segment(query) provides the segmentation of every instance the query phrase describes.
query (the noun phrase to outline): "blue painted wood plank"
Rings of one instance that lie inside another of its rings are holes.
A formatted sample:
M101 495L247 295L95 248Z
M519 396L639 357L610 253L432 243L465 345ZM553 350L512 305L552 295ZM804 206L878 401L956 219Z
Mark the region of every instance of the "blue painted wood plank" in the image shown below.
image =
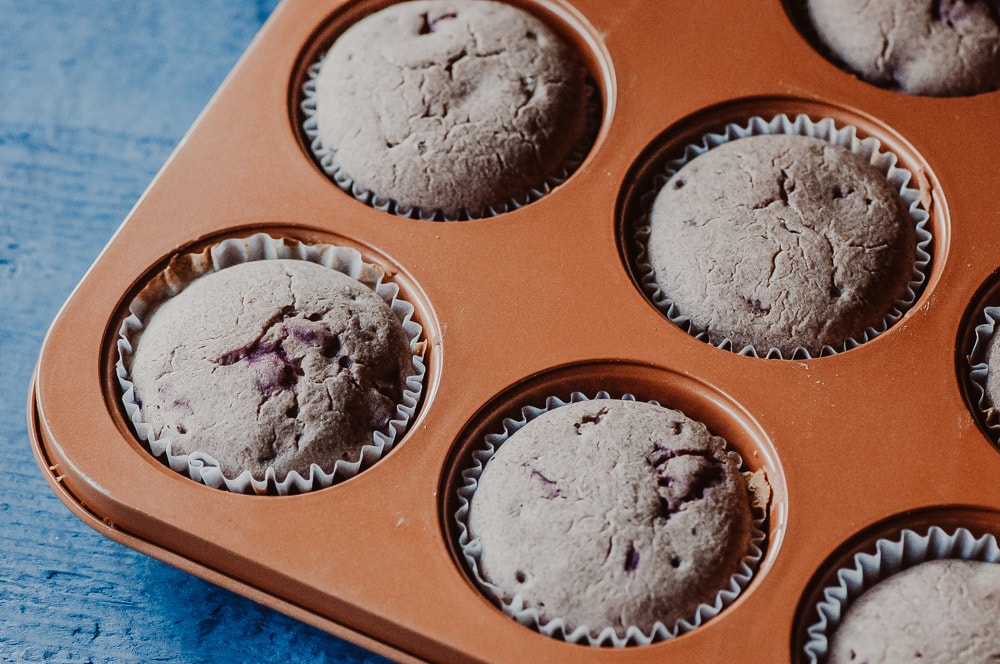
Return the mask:
M276 0L0 0L0 468L0 662L104 663L153 662L383 662L377 656L103 538L73 516L50 490L33 461L25 421L25 402L31 374L45 331L59 308L274 7Z

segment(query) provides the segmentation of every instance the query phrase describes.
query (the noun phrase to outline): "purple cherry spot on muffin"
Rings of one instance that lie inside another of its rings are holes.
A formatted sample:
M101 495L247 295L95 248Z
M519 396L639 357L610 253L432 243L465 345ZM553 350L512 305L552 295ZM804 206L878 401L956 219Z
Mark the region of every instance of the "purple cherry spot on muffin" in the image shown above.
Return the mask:
M294 338L302 342L318 348L323 356L329 358L336 357L340 349L340 340L337 335L331 334L325 326L306 325L294 319L287 319L281 325L283 330L291 333Z
M440 21L458 18L456 12L446 13L434 18L430 18L429 14L425 12L420 17L422 22L417 34L424 35L436 32L437 26Z
M577 435L582 435L582 429L587 425L595 425L600 424L602 418L609 410L605 408L601 408L596 414L586 414L581 417L580 421L574 424L574 429Z
M301 370L285 353L283 347L280 346L269 352L262 352L256 356L249 356L248 361L257 369L257 385L261 392L269 397L277 393L294 387Z
M311 325L306 322L315 323L322 319L318 313L304 318L295 318L293 310L284 310L278 326L278 339L266 343L264 339L273 327L265 331L257 340L222 355L215 362L221 366L228 366L244 360L258 371L257 383L262 395L271 396L283 390L294 389L299 377L304 375L300 359L293 357L286 346L286 342L291 339L319 348L322 355L328 358L338 358L339 367L350 370L354 365L353 359L345 356L338 357L341 349L339 336L332 334L324 325ZM360 326L352 318L352 322L360 331Z
M657 492L660 498L661 516L668 519L682 509L685 504L703 498L709 493L713 486L724 479L724 469L721 462L708 451L698 450L673 450L657 445L646 458L657 478Z
M770 307L765 307L759 299L747 300L748 309L751 313L757 316L767 315L770 311Z
M306 325L293 319L288 319L282 322L282 329L287 332L291 333L293 337L305 343L317 346L321 346L324 342L327 335L324 329L316 326Z
M548 478L538 470L532 468L530 475L532 479L540 480L545 488L544 498L549 499L554 499L562 495L560 490L557 485L557 482Z
M630 543L626 555L624 565L624 571L631 573L635 571L639 566L640 556L638 550L634 548L634 543Z
M193 408L191 403L189 399L182 397L177 397L172 401L172 405L182 411L188 414L193 414Z
M283 390L292 388L297 382L298 377L304 374L299 360L290 356L284 346L288 336L288 329L282 324L280 338L272 343L264 342L261 337L249 344L224 354L215 361L218 366L228 366L244 361L255 368L257 373L256 382L261 393L269 397Z

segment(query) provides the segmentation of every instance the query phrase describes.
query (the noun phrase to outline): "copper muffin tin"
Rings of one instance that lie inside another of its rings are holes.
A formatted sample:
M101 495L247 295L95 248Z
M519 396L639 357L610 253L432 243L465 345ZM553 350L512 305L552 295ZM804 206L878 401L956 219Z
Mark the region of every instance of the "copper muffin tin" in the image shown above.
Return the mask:
M30 428L39 464L56 493L82 520L113 539L400 661L695 662L800 662L805 628L815 619L814 600L839 563L880 537L929 524L966 526L975 533L1000 533L1000 454L981 430L966 398L965 356L983 304L1000 301L1000 205L996 201L999 93L944 99L914 97L872 87L835 67L811 46L782 1L693 3L515 0L577 44L601 93L604 113L595 146L569 181L532 205L489 219L438 223L395 217L363 205L334 186L311 160L300 127L301 84L306 70L344 27L387 1L284 0L62 309L42 348L29 403ZM426 393L411 427L391 454L355 478L302 496L253 496L212 489L168 469L142 448L124 418L113 370L117 330L131 297L173 256L261 231L304 241L349 245L392 274L416 309L428 341ZM740 452L751 469L765 469L772 489L766 554L752 584L731 607L689 634L643 647L590 648L545 637L509 619L478 591L463 569L455 542L455 490L470 449L522 407L578 390L591 395L601 389L661 401L705 422ZM827 117L879 139L916 176L934 232L930 276L915 305L887 333L846 353L809 360L775 360L740 356L695 340L661 316L636 285L627 238L631 205L656 161L724 123L780 113Z

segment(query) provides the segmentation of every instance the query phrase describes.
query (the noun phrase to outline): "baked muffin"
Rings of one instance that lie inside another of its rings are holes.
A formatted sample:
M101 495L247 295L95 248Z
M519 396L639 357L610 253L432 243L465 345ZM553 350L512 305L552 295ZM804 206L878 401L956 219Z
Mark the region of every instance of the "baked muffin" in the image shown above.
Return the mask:
M758 351L777 349L787 356L799 347L818 355L825 345L836 349L880 323L906 293L913 274L916 246L915 224L899 203L897 193L881 172L852 151L814 137L766 134L729 141L690 160L669 179L656 196L649 219L648 257L656 285L698 332L706 332L714 344L730 338L735 349L751 346Z
M272 468L279 483L292 471L306 478L313 463L330 473L338 460L358 460L363 446L372 444L374 431L385 430L402 396L407 376L413 375L413 357L406 334L390 307L367 286L333 269L304 260L283 259L245 262L199 277L178 294L166 300L152 313L140 335L128 370L143 421L152 426L157 437L171 439L173 455L199 452L214 457L226 477L233 478L248 470L259 481Z
M536 17L510 5L484 0L422 0L392 5L359 21L340 36L325 57L316 80L315 99L318 136L340 170L358 187L402 207L437 212L448 218L483 216L489 208L504 209L510 201L523 199L532 189L543 189L550 177L561 173L587 134L589 90L584 68L573 49Z
M909 94L933 96L971 95L1000 88L1000 17L996 0L805 0L806 11L820 45L835 60L867 82Z
M886 578L862 594L847 610L831 641L828 664L883 664L909 662L932 664L986 664L1000 660L1000 564L975 561L948 559L925 562Z
M543 413L508 438L486 464L470 502L469 532L482 545L478 568L483 579L497 587L504 601L520 595L526 607L538 609L541 624L557 618L565 620L567 634L584 625L593 636L610 626L621 637L631 625L648 635L658 621L670 628L679 620L693 618L700 603L712 604L731 579L749 550L753 523L746 484L723 440L681 413L649 403L598 399L566 405Z

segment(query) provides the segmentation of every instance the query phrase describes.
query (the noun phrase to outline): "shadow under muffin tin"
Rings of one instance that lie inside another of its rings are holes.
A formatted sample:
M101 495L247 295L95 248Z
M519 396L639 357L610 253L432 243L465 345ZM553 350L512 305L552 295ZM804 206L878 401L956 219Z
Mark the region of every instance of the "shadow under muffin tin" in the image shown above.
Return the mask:
M977 535L1000 533L1000 454L981 428L969 399L967 349L1000 273L1000 208L992 201L1000 139L992 127L1000 92L945 100L909 96L873 87L840 70L812 48L780 0L751 5L714 0L695 6L640 0L625 7L596 0L514 1L549 24L578 50L600 94L602 113L595 143L579 168L562 185L520 209L483 219L448 224L394 216L360 202L338 188L314 162L302 131L301 89L309 68L347 26L388 2L285 0L63 308L42 347L29 404L30 430L39 464L54 491L84 522L117 541L400 661L517 661L588 662L803 662L805 631L815 616L815 595L841 564L879 537L911 527L965 527ZM211 489L169 469L144 450L122 411L114 371L114 341L128 303L173 257L259 232L312 244L347 246L393 279L425 331L427 371L422 402L392 452L359 475L331 487L293 496L245 495ZM461 471L469 453L506 418L549 397L603 391L660 402L706 424L738 452L749 469L765 471L771 490L764 558L745 592L719 615L689 633L645 646L591 649L547 637L509 619L478 590L463 567L453 522ZM727 124L781 115L826 119L876 140L910 172L933 235L927 279L915 303L882 335L845 352L813 359L776 360L741 356L699 341L666 319L644 295L632 268L626 219L654 166ZM254 168L234 163L254 144Z

